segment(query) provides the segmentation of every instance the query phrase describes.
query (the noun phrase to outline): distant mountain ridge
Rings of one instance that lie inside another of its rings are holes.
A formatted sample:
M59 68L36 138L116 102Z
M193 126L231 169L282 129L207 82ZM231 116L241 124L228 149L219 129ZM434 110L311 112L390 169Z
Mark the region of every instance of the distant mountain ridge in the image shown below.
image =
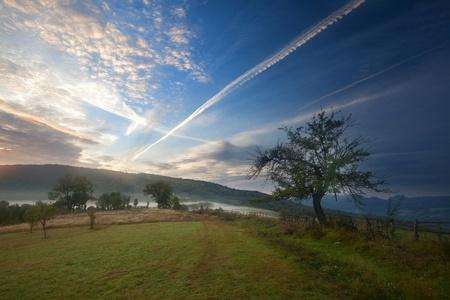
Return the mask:
M234 189L210 182L187 179L183 179L143 173L133 174L116 171L59 165L0 165L0 200L47 200L49 191L57 184L57 180L65 174L70 174L74 176L85 176L94 184L94 196L98 197L105 192L119 191L132 197L132 199L138 198L142 202L149 198L143 195L142 191L146 184L160 181L164 181L172 185L174 189L174 194L179 197L182 201L213 201L236 205L250 205L247 201L250 198L261 198L267 195L256 191L247 191Z
M450 222L450 196L441 196L439 197L426 196L422 197L418 197L406 198L401 202L396 219L411 220L417 219L423 221L433 221ZM387 217L386 213L388 205L388 201L377 197L365 198L363 202L366 204L363 207L364 211L360 210L344 196L338 196L337 202L333 195L325 195L322 201L322 206L327 209L337 210L350 212L358 214L368 214ZM312 201L310 200L302 201L303 205L312 206ZM393 196L392 199L395 204L402 196Z
M25 200L48 200L48 194L61 176L68 173L74 176L86 176L94 185L94 196L98 197L105 192L119 191L138 199L143 203L148 199L142 192L145 184L160 181L166 181L174 187L174 194L184 201L202 201L219 202L232 205L243 206L250 206L249 199L264 198L266 194L255 191L238 190L210 182L148 174L133 174L115 171L58 165L0 165L0 200L16 201ZM397 217L398 219L411 220L450 222L450 195L440 197L425 197L405 198L400 207ZM364 199L364 211L360 211L354 204L348 201L346 197L340 196L335 200L334 196L326 195L322 201L323 208L334 214L338 211L386 217L388 201L374 197ZM304 211L312 206L311 200L304 200L299 203L286 200L255 205L260 208L289 211L293 210ZM400 196L394 196L394 202Z

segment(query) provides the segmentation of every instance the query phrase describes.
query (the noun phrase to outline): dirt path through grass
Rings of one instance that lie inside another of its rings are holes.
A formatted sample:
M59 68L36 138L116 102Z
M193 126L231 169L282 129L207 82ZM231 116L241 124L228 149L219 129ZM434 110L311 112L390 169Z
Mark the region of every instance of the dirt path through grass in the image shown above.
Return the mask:
M204 221L202 228L197 232L200 246L198 259L195 263L190 276L193 288L193 295L208 298L224 296L225 290L228 299L257 298L274 297L289 298L301 295L300 289L301 285L294 271L288 263L282 259L274 249L255 237L249 236L247 232L242 229L230 226L223 222L212 222ZM203 282L200 286L197 281Z

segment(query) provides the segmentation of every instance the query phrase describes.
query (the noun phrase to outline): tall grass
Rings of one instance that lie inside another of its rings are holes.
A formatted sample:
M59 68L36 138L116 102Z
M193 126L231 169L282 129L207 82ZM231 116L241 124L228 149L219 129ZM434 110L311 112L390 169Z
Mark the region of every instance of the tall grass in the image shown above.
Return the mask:
M280 253L285 253L287 258L295 262L298 269L305 271L303 277L308 277L313 289L319 286L321 290L332 297L350 299L445 299L450 293L450 243L447 238L440 242L437 237L415 241L412 234L400 234L393 240L391 236L377 235L370 235L352 224L344 224L338 222L325 227L320 226L314 222L296 223L265 219L242 219L232 222L241 227L246 227L251 233L261 237L278 248Z

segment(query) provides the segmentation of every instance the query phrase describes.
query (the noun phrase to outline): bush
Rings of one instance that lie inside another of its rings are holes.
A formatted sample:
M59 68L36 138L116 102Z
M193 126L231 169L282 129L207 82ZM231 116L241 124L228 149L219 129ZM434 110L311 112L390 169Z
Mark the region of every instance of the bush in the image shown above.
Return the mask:
M9 205L11 204L9 202L5 200L1 200L0 203L0 226L7 225L17 224L22 223L25 221L24 216L26 210L30 208L29 204L18 205L18 204Z

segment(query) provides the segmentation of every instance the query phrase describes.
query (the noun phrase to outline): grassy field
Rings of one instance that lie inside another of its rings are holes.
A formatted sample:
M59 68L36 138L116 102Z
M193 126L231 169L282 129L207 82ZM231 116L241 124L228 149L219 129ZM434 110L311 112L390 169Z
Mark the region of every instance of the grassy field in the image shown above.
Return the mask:
M434 240L420 242L406 241L395 247L372 241L365 241L356 236L330 229L311 228L303 230L294 230L274 220L243 218L227 221L217 218L192 216L192 221L160 222L114 225L112 221L93 230L88 229L88 225L54 228L48 230L49 238L43 239L41 230L30 233L25 231L0 234L0 299L142 299L366 299L444 299L450 294L448 242L438 242Z

